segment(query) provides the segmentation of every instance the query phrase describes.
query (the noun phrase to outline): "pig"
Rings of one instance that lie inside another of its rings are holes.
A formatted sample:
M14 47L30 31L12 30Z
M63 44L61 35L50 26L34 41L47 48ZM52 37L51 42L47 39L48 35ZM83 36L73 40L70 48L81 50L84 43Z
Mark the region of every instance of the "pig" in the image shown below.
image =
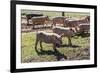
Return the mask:
M43 31L39 31L36 33L36 37L35 48L37 52L37 46L39 41L41 49L43 49L42 44L42 42L49 44L53 44L53 49L56 50L56 45L60 45L62 43L61 36L55 33L50 33Z
M71 38L71 37L75 35L76 31L75 28L70 28L66 27L68 28L62 27L55 26L57 27L53 27L53 32L59 35L61 35L61 37L65 37L64 36L68 37L68 45L72 46L70 45L72 45Z

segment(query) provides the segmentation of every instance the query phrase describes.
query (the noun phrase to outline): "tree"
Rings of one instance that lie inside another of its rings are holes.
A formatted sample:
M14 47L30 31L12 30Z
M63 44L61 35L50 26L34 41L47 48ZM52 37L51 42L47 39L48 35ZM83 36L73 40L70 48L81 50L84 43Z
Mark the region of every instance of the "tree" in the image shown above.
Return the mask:
M66 13L62 12L62 16L65 16L65 14Z

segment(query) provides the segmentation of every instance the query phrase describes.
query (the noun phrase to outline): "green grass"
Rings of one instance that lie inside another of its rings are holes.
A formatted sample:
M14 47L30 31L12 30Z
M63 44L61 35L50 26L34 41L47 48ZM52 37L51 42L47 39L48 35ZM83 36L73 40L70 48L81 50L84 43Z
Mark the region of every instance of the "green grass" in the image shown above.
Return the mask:
M72 44L75 46L66 46L66 45L62 47L57 48L57 51L55 52L52 47L52 44L48 44L44 43L42 44L43 46L43 50L40 50L40 47L38 43L38 52L36 52L34 48L35 44L35 41L36 37L34 32L30 32L28 33L22 33L22 37L21 44L22 42L21 48L22 46L21 51L21 59L22 63L34 62L38 62L51 61L56 61L64 59L65 60L81 60L90 59L90 51L89 53L90 47L89 49L90 45L90 39L89 37L85 37L77 36L72 37ZM73 18L79 18L83 16L89 15L89 13L85 13L69 12L65 12L65 16L69 16ZM46 15L50 17L51 18L57 16L62 16L62 13L61 12L45 11L41 11L40 12L44 14L42 15ZM68 44L68 41L66 37L64 37L63 40L63 44ZM36 11L31 11L34 12ZM22 12L23 14L23 11Z
M55 52L52 47L52 44L48 44L44 43L42 44L43 46L43 50L40 50L40 47L38 43L38 52L35 51L34 46L36 37L34 32L30 32L28 33L22 33L22 39L21 44L22 42L21 48L22 46L21 51L21 55L22 63L37 62L53 61L56 61L64 59L65 60L83 60L88 59L90 58L89 49L89 37L84 37L78 36L72 37L72 42L74 46L65 46L57 48L57 51ZM64 37L63 40L63 44L68 44L68 41L66 37Z
M66 17L69 16L73 18L78 18L83 17L89 15L89 13L83 13L79 12L81 13L77 12L65 12L65 15ZM42 11L43 15L49 16L51 18L57 16L62 16L62 12L54 12L46 11Z
M62 12L58 11L42 11L30 10L22 10L21 14L22 12L22 14L31 13L42 13L45 17L45 15L48 16L49 16L49 18L55 17L58 16L62 16ZM89 15L89 13L85 12L64 12L66 17L69 16L73 18L80 18L80 17Z

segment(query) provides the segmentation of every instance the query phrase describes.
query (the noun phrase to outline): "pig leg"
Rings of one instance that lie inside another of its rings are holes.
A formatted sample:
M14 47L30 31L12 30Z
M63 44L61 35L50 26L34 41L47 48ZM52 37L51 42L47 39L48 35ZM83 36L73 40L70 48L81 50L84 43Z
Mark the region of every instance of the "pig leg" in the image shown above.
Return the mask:
M71 46L72 44L71 39L72 38L68 37L68 45Z
M53 48L55 52L56 50L56 45L57 44L53 43Z
M41 51L43 49L41 40L40 43Z
M56 26L56 23L52 23L52 26L50 27Z
M38 52L37 47L38 43L38 39L36 39L35 45L35 49L37 53Z

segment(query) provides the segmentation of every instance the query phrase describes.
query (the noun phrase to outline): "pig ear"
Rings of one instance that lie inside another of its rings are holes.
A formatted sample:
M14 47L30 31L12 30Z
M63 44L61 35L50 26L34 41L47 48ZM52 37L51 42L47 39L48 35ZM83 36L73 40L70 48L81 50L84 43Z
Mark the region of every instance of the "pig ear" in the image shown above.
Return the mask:
M70 28L71 31L76 32L76 29L74 28Z
M72 28L69 29L72 30Z
M79 27L76 27L76 32L77 32L81 29Z
M60 35L61 37L65 34L64 33Z
M70 28L71 31L74 31L73 28Z

